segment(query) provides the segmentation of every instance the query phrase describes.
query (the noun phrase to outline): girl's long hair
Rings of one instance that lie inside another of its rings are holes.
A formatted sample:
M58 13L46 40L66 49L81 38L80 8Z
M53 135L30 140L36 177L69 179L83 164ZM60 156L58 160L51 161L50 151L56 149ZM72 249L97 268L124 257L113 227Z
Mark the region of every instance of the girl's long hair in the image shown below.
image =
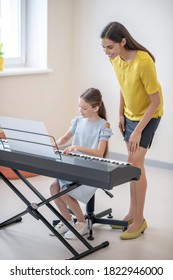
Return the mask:
M106 120L107 120L106 111L104 103L102 100L102 96L100 91L98 89L94 88L89 88L83 92L80 96L80 98L81 98L91 105L93 108L98 106L99 107L98 114L100 117Z
M98 114L99 116L100 117L106 120L107 120L106 111L106 110L103 100L102 102L102 97L101 92L97 89L93 88L89 88L83 92L80 96L80 98L81 98L88 103L94 108L94 107L99 106ZM103 157L107 157L108 153L108 142L103 156Z
M126 40L125 49L130 50L138 50L145 51L150 55L154 62L155 62L155 58L150 51L136 41L131 35L128 31L121 23L117 22L110 22L103 30L100 35L101 39L107 38L108 39L114 42L119 43L121 42L124 37Z

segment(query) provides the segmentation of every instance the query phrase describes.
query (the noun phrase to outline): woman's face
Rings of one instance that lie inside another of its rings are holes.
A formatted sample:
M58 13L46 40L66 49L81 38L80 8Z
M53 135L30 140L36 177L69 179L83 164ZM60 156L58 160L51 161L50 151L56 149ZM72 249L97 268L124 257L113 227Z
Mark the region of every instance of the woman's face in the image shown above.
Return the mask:
M105 53L109 58L110 59L112 60L113 59L119 55L120 55L122 50L123 44L121 43L117 43L106 38L104 38L103 40L102 38L102 42L101 44L103 48Z

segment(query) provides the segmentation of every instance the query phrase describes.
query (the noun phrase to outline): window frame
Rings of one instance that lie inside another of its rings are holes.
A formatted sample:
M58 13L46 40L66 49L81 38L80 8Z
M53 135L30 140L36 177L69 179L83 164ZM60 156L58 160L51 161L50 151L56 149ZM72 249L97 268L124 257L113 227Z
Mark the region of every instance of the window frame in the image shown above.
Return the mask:
M21 65L17 64L15 65L9 64L7 65L5 60L4 70L0 72L0 78L7 76L29 75L38 74L49 73L54 72L52 68L48 66L48 0L25 0L25 33L23 36L23 41L25 48L25 62L23 61ZM40 36L37 35L40 34Z
M26 0L18 0L19 2L20 11L19 12L19 49L19 56L13 57L5 57L4 55L5 61L5 67L11 67L24 66L26 61L26 43L25 45L26 37L26 13L25 6L26 8L25 1ZM1 0L0 1L1 3ZM2 40L3 42L3 39ZM5 50L4 51L5 53Z

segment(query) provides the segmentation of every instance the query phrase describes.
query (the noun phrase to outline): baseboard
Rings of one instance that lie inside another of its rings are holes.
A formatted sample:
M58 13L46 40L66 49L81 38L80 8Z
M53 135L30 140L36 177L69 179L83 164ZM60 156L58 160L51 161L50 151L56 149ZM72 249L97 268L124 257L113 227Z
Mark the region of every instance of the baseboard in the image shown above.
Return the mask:
M149 159L145 159L145 164L149 166L160 168L171 170L173 170L173 163L170 163L162 161L155 160ZM109 158L113 159L117 159L115 160L119 161L127 162L127 155L119 153L109 152Z

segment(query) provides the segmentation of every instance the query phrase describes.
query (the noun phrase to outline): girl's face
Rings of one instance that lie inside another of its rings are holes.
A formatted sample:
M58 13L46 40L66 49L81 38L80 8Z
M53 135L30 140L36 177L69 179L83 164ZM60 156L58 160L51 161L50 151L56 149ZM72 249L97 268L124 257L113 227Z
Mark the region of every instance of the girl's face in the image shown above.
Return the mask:
M98 114L99 106L97 106L93 108L90 104L83 99L81 98L79 98L79 111L82 117L87 118L91 118L96 115Z
M117 43L106 38L105 38L103 39L102 40L102 44L101 44L103 48L105 53L109 58L110 59L112 60L113 59L119 55L121 55L123 47L124 47L124 42L123 38L121 43Z

